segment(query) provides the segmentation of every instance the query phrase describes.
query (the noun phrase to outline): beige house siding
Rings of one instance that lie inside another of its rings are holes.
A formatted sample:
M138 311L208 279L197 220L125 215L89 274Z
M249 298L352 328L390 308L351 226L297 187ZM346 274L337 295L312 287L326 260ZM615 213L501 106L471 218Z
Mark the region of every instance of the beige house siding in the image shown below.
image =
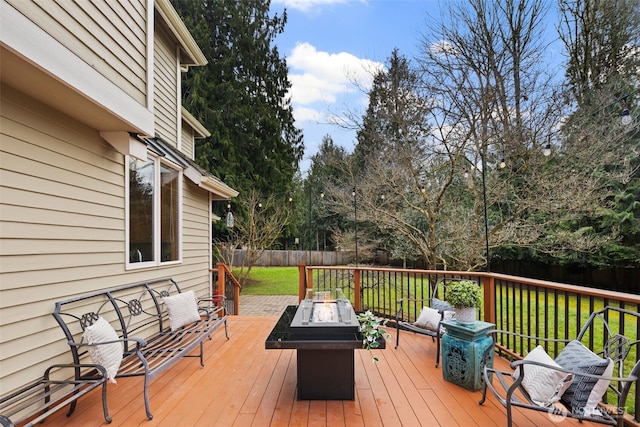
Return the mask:
M164 141L177 148L178 138L178 123L180 111L178 100L178 66L176 58L176 48L174 44L169 41L169 37L160 29L156 28L155 38L154 61L154 108L156 132L156 136L161 137Z
M0 388L4 393L42 375L45 368L54 362L69 363L71 356L60 329L51 315L55 301L77 294L159 277L174 277L183 288L196 290L199 297L207 296L209 292L209 194L184 178L183 263L129 271L125 271L125 158L102 139L98 131L80 123L9 87L1 86L0 201L0 257L2 264L0 271L0 362Z
M195 159L194 140L194 133L192 128L183 122L181 132L181 144L180 149L185 155L191 159Z
M51 314L56 301L125 284L172 276L184 290L194 289L200 298L210 294L211 238L210 199L235 197L237 192L198 167L183 161L176 162L188 168L182 181L181 262L127 269L126 181L129 155L142 159L152 141L143 137L159 135L165 143L186 148L186 156L193 158L193 140L188 137L207 136L208 131L180 105L179 67L203 65L207 61L168 0L82 1L60 1L0 0L2 29L0 39L0 213L0 393L9 392L40 376L53 363L71 363L71 355L61 330ZM184 113L189 128L185 134L179 127ZM149 27L159 34L146 34Z
M5 0L88 64L132 97L143 106L148 104L147 72L147 3L154 4L145 0L115 1L82 1L74 2L68 1L61 3L53 1Z

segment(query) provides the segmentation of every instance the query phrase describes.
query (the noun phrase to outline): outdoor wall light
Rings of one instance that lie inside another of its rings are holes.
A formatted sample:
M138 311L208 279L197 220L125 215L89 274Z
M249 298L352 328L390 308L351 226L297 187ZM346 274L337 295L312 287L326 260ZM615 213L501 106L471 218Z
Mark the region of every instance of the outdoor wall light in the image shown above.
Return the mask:
M544 148L542 154L546 157L550 156L551 152L551 144L549 143L547 143Z
M506 162L504 158L502 158L499 164L499 168L502 169L504 169L506 166Z

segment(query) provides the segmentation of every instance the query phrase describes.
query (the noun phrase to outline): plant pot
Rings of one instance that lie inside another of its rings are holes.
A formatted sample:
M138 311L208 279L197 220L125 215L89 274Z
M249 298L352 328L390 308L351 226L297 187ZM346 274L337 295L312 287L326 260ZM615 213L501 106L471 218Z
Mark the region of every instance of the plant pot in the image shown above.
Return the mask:
M465 324L470 324L476 322L476 307L466 307L462 308L455 308L455 319L459 322Z

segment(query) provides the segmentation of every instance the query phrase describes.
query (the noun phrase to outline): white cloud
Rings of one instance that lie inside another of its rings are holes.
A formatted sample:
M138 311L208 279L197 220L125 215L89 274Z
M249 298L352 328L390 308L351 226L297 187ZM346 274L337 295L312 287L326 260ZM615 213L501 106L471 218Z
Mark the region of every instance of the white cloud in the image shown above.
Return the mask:
M329 6L337 4L343 4L349 2L353 0L273 0L272 3L275 4L281 4L288 8L298 10L303 12L307 12L314 11L325 6ZM367 2L364 0L359 0L363 3Z
M348 94L357 90L356 85L366 89L370 88L374 72L384 67L381 63L357 57L347 52L331 53L319 51L309 43L298 43L286 61L290 67L289 78L292 84L291 94L293 102L299 104L308 104L319 101L330 103L334 103L339 96Z
M347 52L332 53L318 50L314 45L305 42L297 44L286 58L289 69L288 76L291 86L289 93L291 100L296 125L303 130L305 141L305 151L312 154L316 153L324 135L331 135L334 142L347 148L353 147L355 136L353 129L353 118L359 116L360 110L365 109L368 103L367 92L371 87L374 74L385 67L383 63L361 58ZM308 170L310 157L306 156L300 166L304 174ZM337 109L344 110L337 113Z
M332 103L336 102L336 94L347 92L349 89L342 84L322 79L321 77L308 73L302 74L290 74L289 79L291 83L290 95L293 103L306 105L321 101L327 103Z
M294 114L296 122L303 122L320 123L326 121L326 115L316 109L305 107L298 106L294 108Z
M455 48L449 41L441 40L431 44L429 51L433 54L454 55L459 54Z

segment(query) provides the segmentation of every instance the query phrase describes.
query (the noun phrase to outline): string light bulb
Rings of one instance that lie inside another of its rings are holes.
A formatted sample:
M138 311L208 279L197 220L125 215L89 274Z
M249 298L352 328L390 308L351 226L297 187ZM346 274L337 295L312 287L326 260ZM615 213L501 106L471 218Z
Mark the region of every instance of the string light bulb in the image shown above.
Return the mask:
M625 108L622 112L621 117L621 121L622 125L626 126L631 124L632 123L632 119L630 114L630 110L627 108Z

